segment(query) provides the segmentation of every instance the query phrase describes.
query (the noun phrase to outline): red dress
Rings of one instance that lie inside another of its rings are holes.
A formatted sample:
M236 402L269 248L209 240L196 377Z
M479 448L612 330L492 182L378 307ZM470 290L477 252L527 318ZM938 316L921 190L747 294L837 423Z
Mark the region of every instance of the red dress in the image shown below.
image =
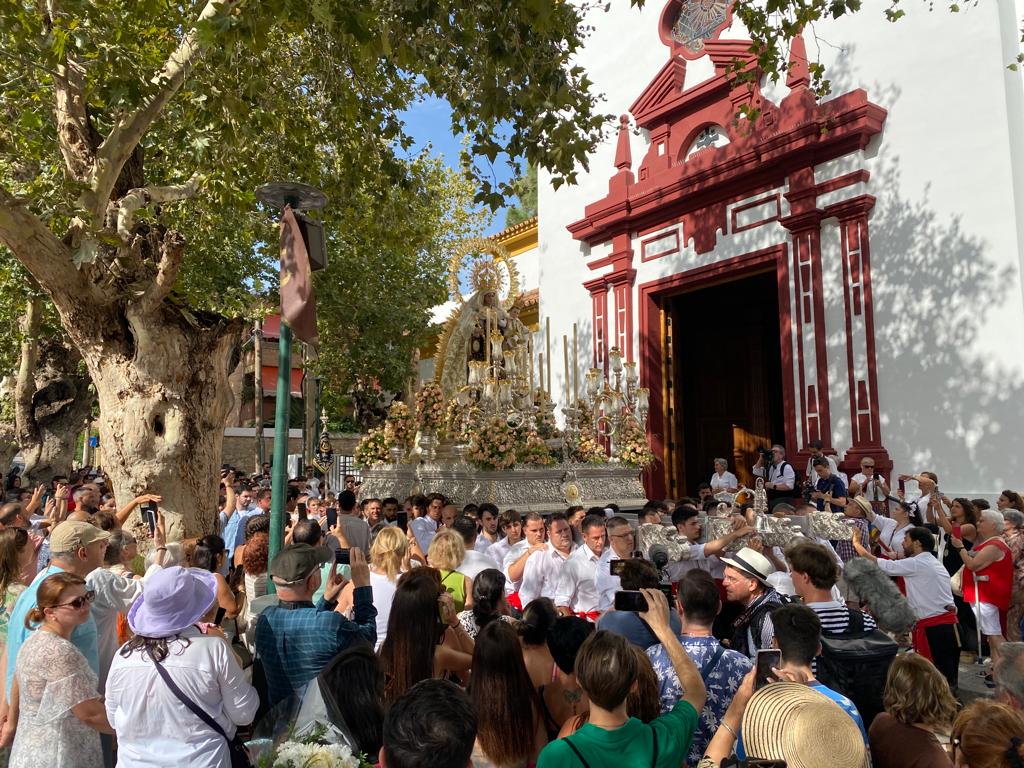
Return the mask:
M1012 594L1014 569L1012 553L1006 543L999 537L994 537L974 547L973 553L977 554L987 547L995 547L1002 551L1003 556L1000 560L974 572L975 577L988 576L989 580L977 582L979 602L995 605L1003 615L1009 609ZM967 568L963 577L964 601L973 604L975 600L975 580Z

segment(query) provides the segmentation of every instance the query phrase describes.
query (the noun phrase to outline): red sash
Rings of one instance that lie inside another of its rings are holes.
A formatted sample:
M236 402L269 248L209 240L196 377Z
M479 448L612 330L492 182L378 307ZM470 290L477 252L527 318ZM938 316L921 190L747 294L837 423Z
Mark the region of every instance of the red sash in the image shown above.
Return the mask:
M912 632L912 641L915 651L930 661L934 661L927 638L926 629L930 627L945 625L954 625L958 624L956 612L951 611L927 618L918 620L915 625Z
M523 608L519 595L518 590L507 597L507 601L509 605L516 609L517 611L522 612Z
M583 618L592 623L596 624L601 615L600 611L595 610L588 612L579 612L581 611L574 612L574 615Z

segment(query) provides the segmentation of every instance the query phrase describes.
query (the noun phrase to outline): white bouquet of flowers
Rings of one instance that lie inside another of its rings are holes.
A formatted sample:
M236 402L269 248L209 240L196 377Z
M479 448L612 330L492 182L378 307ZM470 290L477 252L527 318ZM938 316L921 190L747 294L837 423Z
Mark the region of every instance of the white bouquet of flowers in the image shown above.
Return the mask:
M328 744L306 743L298 741L285 741L277 747L269 764L270 768L359 768L361 761L359 757L353 754L348 746L341 744Z

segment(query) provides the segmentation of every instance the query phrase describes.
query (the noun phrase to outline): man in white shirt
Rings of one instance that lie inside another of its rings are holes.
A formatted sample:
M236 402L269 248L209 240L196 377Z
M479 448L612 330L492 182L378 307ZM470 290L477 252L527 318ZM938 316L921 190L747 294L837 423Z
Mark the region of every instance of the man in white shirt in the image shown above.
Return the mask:
M834 475L839 475L839 471L836 463L833 457L827 456L823 453L823 442L819 439L810 442L808 446L811 452L805 471L805 478L814 480L816 477L813 467L813 461L817 458L823 458L827 460L829 464L830 473Z
M765 486L769 503L793 496L796 480L794 468L785 459L786 452L783 446L777 444L772 446L772 462L766 469L764 454L760 455L752 470L755 476L765 478Z
M499 513L498 509L494 504L488 503L479 505L478 514L480 525L480 532L477 538L476 549L479 552L483 552L500 539L499 524Z
M444 498L442 494L434 493L426 497L426 514L409 522L409 526L413 533L421 549L425 554L429 549L430 544L439 527L441 518L441 511L444 506ZM413 506L419 506L415 501Z
M521 516L515 509L509 509L499 515L499 530L505 535L487 548L487 554L503 569L505 559L511 548L523 539L523 528Z
M626 518L619 516L613 516L607 520L607 529L610 547L602 553L597 565L595 582L599 597L597 610L603 612L609 610L614 605L614 594L622 588L619 576L611 574L611 562L622 559L630 559L635 549L635 533Z
M954 692L957 688L960 652L956 634L957 620L948 572L934 554L935 538L927 528L915 527L908 530L903 539L904 559L888 560L877 558L854 537L854 545L859 555L872 561L887 575L904 578L907 599L918 618L913 633L914 651L930 659L938 670L945 676Z
M553 513L548 520L548 541L546 549L528 554L523 571L522 580L518 590L521 603L524 607L539 596L554 599L562 568L571 555L574 549L572 530L565 513Z
M860 466L861 471L853 476L849 485L849 494L851 498L861 495L867 498L876 514L882 514L888 516L889 510L889 503L887 499L891 490L883 477L875 472L875 459L867 456L861 459Z
M514 593L519 593L524 576L525 568L529 558L536 553L545 551L547 547L545 541L545 526L543 518L537 512L528 512L523 518L523 528L524 538L509 549L508 554L504 557L503 570ZM526 600L520 604L525 608Z
M605 539L606 527L605 518L595 515L584 517L581 527L583 542L564 565L555 591L554 602L560 613L564 615L582 615L596 622L599 597L596 586L597 566L605 547Z
M499 569L499 565L488 555L475 550L477 535L476 521L467 516L458 516L453 522L451 528L462 537L465 545L465 555L460 565L456 570L472 580L482 571L488 569Z
M306 468L305 474L307 489L307 496L311 499L320 499L320 481L315 475L314 467L310 466Z
M687 557L681 560L670 562L666 567L666 572L673 583L678 581L690 570L699 568L708 572L719 581L724 577L724 565L717 556L723 552L736 540L755 531L751 527L740 524L732 532L721 538L704 544L699 543L702 528L698 510L690 505L681 505L672 513L672 521L679 535L687 539L691 544Z

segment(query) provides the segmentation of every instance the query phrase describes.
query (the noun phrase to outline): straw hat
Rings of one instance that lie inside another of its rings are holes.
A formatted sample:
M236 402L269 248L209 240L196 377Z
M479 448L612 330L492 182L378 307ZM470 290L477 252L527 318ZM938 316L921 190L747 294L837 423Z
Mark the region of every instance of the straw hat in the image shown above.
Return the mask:
M742 722L744 748L749 757L786 761L787 768L864 768L867 764L867 751L860 730L852 718L827 696L805 685L787 682L766 685L751 698L745 710Z
M850 499L850 504L847 506L855 505L864 516L873 511L870 503L864 496L856 496Z

